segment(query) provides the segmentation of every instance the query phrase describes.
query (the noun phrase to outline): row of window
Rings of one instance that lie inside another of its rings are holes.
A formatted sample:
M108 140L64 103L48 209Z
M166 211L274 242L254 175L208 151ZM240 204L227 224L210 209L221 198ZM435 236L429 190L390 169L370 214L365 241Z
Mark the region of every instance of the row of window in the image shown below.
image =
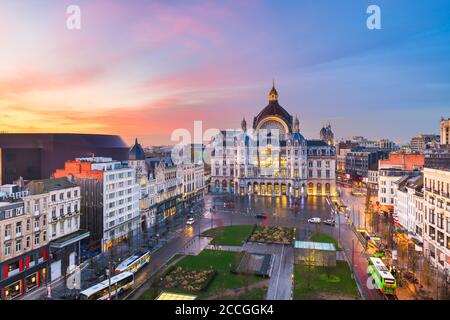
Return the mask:
M4 248L3 253L5 257L9 257L9 256L13 255L13 247L14 249L14 255L17 255L22 253L22 251L26 251L30 249L31 249L31 236L27 236L24 242L22 239L20 239L15 241L5 242L4 244ZM47 240L47 233L48 232L44 231L40 234L41 233L36 233L33 238L33 244L36 248L36 246L40 246L40 241L41 239L44 244Z
M126 186L131 186L133 184L133 180L127 180L126 185L125 182L111 183L107 185L107 190L111 191L112 190L123 188Z
M127 171L129 172L122 172L114 174L108 174L106 178L107 181L112 181L120 179L129 178L133 177L132 176L132 171Z
M68 199L72 199L72 197L77 198L79 194L79 190L78 189L72 190L74 191L61 192L57 194L52 194L51 197L51 202L56 202L58 198L58 201L62 201Z

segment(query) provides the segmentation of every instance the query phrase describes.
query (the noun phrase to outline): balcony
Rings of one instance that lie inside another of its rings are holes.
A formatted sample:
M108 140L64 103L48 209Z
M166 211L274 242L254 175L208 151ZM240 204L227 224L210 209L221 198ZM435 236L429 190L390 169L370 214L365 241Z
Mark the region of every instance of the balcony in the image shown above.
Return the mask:
M40 215L40 211L35 211L34 214L35 217L38 217Z
M7 235L9 236L5 236L4 241L12 240L11 239L11 235Z
M39 232L40 230L40 228L39 227L35 227L34 230L35 232Z

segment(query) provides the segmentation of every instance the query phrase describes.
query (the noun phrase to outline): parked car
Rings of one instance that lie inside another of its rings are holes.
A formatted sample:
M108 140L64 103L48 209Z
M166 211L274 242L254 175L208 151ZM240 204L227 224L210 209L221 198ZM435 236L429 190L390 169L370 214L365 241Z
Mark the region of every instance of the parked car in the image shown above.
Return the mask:
M254 216L258 219L263 219L267 218L267 214L265 213L261 213L263 214L256 214L256 216Z
M334 219L326 219L325 221L324 219L324 224L330 225L331 226L335 226L335 222L336 223Z
M194 218L190 217L192 218L188 218L186 222L187 225L191 225L194 224L195 221Z
M308 219L308 222L311 223L319 224L321 223L321 219L317 217L315 217Z

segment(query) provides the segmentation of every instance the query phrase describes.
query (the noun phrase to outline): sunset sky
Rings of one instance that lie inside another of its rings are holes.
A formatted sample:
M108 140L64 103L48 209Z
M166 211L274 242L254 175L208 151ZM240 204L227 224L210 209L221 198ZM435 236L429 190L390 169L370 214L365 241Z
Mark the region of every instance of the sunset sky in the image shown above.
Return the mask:
M243 115L250 124L254 117L267 103L267 94L275 78L280 103L290 113L299 117L300 129L307 138L317 138L323 122L331 122L336 138L363 135L369 138L391 138L398 142L406 142L417 133L438 133L440 116L450 117L450 2L442 0L424 1L382 0L360 1L308 1L218 0L214 1L88 0L0 0L0 132L74 132L119 134L130 144L136 136L145 145L170 143L170 133L177 128L193 129L193 120L202 120L204 128L238 128ZM379 4L382 15L382 30L368 30L366 26L366 9L369 4ZM79 4L82 14L82 30L66 29L67 5Z

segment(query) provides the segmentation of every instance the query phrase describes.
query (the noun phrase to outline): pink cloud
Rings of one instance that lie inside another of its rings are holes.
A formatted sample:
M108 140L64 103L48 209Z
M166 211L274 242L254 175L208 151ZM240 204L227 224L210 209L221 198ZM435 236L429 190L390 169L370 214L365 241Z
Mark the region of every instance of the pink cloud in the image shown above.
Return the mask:
M91 67L93 68L79 69L74 71L58 73L46 73L24 68L19 69L14 76L6 77L0 79L0 96L19 94L23 94L33 90L55 90L68 89L79 86L88 82L93 81L104 74L105 70L99 67Z

